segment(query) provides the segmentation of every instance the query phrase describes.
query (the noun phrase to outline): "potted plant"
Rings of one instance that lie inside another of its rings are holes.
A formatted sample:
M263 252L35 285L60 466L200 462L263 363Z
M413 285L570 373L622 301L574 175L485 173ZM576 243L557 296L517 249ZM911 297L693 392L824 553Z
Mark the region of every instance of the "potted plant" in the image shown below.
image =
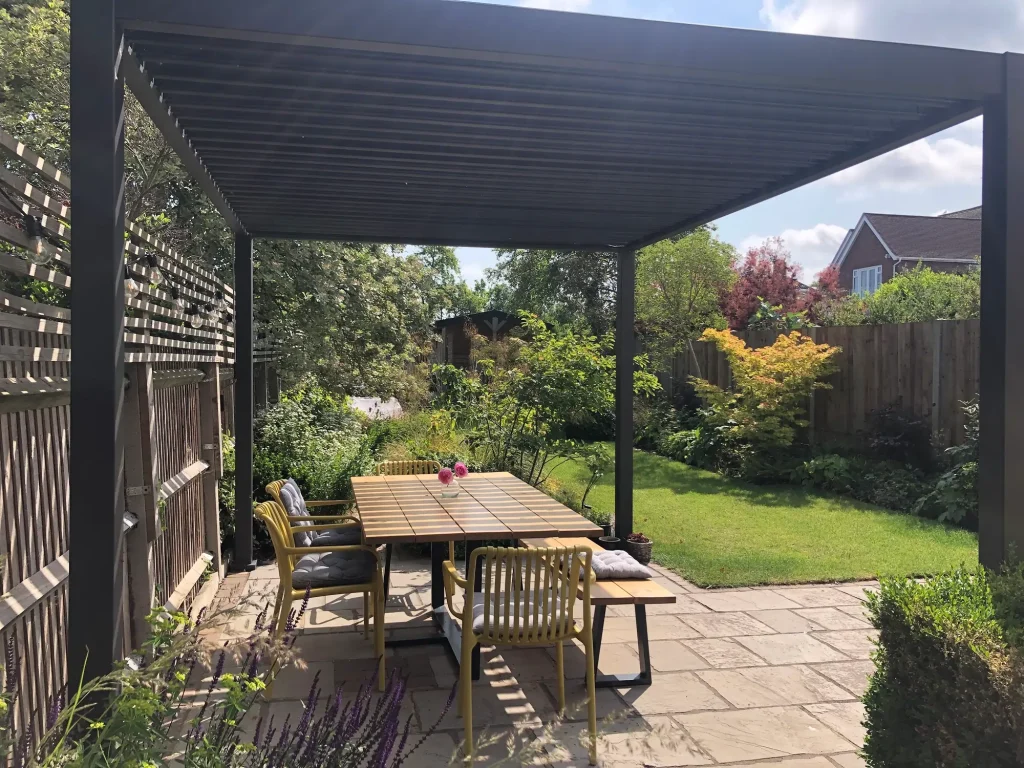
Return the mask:
M635 532L627 536L625 542L625 550L636 560L643 565L650 564L653 542L641 532Z
M598 538L593 538L592 540L599 542L599 538L607 538L612 536L612 523L610 514L606 512L595 512L592 506L583 504L583 516L602 528L602 536Z
M459 480L468 476L469 472L467 466L462 462L457 462L453 469L445 467L438 472L438 479L445 488L441 494L442 498L458 498L460 491Z

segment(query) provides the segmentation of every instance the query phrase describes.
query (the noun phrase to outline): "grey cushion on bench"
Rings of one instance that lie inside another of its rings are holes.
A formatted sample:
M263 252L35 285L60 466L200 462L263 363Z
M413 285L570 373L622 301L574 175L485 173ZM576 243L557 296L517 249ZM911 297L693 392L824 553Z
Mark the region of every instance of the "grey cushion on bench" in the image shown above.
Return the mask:
M626 552L621 550L594 552L592 559L592 568L598 580L652 579L654 575L652 571L638 562Z
M294 536L295 546L299 547L322 546L336 546L358 544L362 542L362 534L360 525L326 531L295 532ZM304 516L309 515L304 498L297 484L293 479L289 478L280 491L280 497L289 517ZM314 525L314 521L302 520L293 520L292 525L302 527L310 527Z
M342 586L372 582L377 565L377 559L373 553L365 550L347 552L319 554L315 553L303 556L297 563L292 576L292 583L294 588Z

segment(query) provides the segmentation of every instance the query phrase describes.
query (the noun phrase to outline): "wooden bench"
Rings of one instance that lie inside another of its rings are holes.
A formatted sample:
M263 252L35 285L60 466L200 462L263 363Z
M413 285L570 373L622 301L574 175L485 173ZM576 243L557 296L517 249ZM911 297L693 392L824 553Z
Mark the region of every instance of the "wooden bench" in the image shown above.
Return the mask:
M591 583L591 601L594 606L594 622L593 629L596 682L598 687L619 687L650 686L652 680L646 606L652 604L675 604L677 596L652 580L599 580ZM611 605L630 605L634 606L640 661L640 673L636 675L604 675L597 672L607 607ZM604 549L587 538L566 538L550 537L525 539L520 542L522 546L535 548L552 547L586 547L596 552Z

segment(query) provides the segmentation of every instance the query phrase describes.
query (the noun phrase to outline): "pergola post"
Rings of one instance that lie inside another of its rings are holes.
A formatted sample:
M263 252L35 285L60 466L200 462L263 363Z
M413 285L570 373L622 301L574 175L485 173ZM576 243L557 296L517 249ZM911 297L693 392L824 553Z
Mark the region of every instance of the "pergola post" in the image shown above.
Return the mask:
M123 39L115 21L114 0L77 0L71 12L71 171L75 182L70 196L75 213L74 242L75 263L71 301L74 329L71 340L73 378L70 449L70 545L73 569L69 585L68 678L74 686L83 672L87 680L107 673L122 654L122 553L124 498L123 445L120 432L125 389L124 344L124 81L119 65Z
M980 395L981 417L979 468L979 553L982 564L996 569L1015 548L1018 556L1024 555L1024 410L1019 403L1024 387L1024 349L1019 336L1019 309L1024 303L1024 161L1024 54L1004 54L1002 93L984 104L981 325L982 346Z
M635 251L624 249L618 255L616 336L615 341L616 367L615 391L616 405L615 480L615 535L622 538L633 532L633 470L634 418L633 414L635 341L634 336L635 310Z
M235 281L235 430L236 492L235 533L232 566L233 571L253 570L254 566L253 549L253 414L254 409L253 318L253 239L246 234L235 234Z

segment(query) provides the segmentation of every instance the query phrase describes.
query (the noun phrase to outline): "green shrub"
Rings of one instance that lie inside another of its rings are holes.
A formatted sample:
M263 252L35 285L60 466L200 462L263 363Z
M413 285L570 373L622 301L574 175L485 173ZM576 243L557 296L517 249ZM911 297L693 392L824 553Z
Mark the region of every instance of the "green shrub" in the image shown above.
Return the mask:
M226 433L222 435L223 473L218 484L218 494L220 529L221 539L222 544L229 535L233 537L235 529L235 485L236 481L235 470L235 442L234 437Z
M791 475L793 482L809 487L829 492L841 494L851 494L856 484L858 476L858 464L855 460L835 454L827 454L816 456L800 465Z
M928 516L937 516L940 521L947 521L973 528L977 527L978 509L978 469L979 405L975 399L961 404L965 417L965 443L946 449L945 455L950 466L937 480L932 490L920 498L915 508L915 513Z
M921 471L909 466L882 462L873 464L865 472L862 480L858 482L853 495L858 499L900 512L913 512L918 499L929 490L926 475Z
M879 594L870 597L869 606L872 622L880 630L879 648L875 655L876 670L864 699L867 731L864 754L870 768L1012 768L1024 765L1024 668L1018 631L1024 623L1024 571L1020 567L997 576L966 567L919 584L911 579L884 579Z
M931 440L931 429L929 424L912 412L904 409L897 403L893 403L872 412L869 425L867 443L872 455L878 458L910 465L928 472L934 466L934 452Z

